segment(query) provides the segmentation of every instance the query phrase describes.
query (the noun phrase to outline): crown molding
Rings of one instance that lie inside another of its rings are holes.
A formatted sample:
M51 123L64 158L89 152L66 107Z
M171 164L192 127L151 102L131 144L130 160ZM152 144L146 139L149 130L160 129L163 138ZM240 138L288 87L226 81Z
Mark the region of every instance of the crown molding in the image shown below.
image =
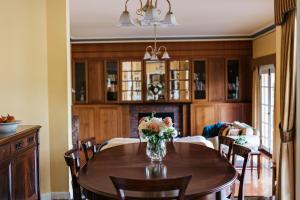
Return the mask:
M213 41L227 41L248 40L253 40L261 36L269 33L275 30L276 26L273 24L253 34L249 35L243 35L215 36L202 36L180 37L159 37L158 36L157 41L164 42L186 42ZM72 38L72 36L70 40L72 44L83 43L126 43L145 42L151 42L153 41L153 37L146 37L124 38Z

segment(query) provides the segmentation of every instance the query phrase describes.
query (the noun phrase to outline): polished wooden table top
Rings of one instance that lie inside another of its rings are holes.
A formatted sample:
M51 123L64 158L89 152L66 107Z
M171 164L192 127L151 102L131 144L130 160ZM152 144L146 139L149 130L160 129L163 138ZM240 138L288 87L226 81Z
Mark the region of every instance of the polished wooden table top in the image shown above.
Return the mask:
M167 144L167 155L161 163L151 163L146 154L146 143L137 143L135 144L128 144L106 149L97 154L87 165L80 170L78 180L79 184L85 189L95 194L102 195L106 197L116 198L116 192L109 176L113 176L136 179L163 178L171 178L193 175L186 191L186 197L202 197L208 194L219 192L233 184L237 176L237 172L225 158L221 157L217 151L204 146L194 144L182 143Z

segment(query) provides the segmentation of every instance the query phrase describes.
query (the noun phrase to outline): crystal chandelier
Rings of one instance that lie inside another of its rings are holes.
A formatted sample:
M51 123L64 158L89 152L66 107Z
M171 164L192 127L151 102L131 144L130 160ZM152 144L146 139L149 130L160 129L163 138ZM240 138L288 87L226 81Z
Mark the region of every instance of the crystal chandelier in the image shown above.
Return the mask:
M154 61L159 59L160 55L161 57L161 59L170 59L170 57L165 46L159 46L157 49L157 25L154 25L154 47L153 47L150 45L146 47L146 51L144 55L144 59L146 60L150 60Z
M133 25L148 26L158 25L167 26L174 26L178 25L174 13L172 12L170 0L165 0L168 4L169 5L169 9L164 18L163 20L161 15L162 13L160 9L158 9L158 0L148 0L144 5L142 0L139 0L140 6L140 8L136 10L137 18L135 23L127 9L127 5L129 1L130 0L126 0L125 5L125 9L121 15L119 21L119 25L122 26L135 26Z

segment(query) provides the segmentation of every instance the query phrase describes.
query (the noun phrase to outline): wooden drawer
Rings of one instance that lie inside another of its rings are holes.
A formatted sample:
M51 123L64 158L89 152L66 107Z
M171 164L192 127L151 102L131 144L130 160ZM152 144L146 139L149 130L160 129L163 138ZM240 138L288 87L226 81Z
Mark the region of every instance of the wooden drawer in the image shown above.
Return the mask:
M0 147L0 159L1 161L4 160L8 159L10 157L11 153L11 149L9 144L1 146Z
M36 143L36 138L35 134L33 134L31 135L16 141L11 144L11 149L12 153L14 153L18 152L31 145L35 145Z

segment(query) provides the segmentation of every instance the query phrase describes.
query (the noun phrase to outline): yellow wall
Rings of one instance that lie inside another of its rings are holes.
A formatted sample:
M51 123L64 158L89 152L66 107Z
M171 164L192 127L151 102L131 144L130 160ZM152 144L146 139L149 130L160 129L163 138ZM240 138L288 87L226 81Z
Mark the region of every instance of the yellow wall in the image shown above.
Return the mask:
M67 0L0 0L0 7L0 84L0 114L9 113L15 115L17 119L21 119L24 124L38 124L42 126L40 134L40 159L41 181L41 193L58 192L68 192L68 171L63 159L63 153L68 147L68 133L70 133L70 104L70 83L69 42Z
M71 104L69 96L71 95L70 86L70 70L69 44L68 19L68 6L65 0L47 0L47 21L48 35L47 39L48 43L48 80L49 88L48 86L49 104L49 117L50 139L50 150L51 172L51 192L63 192L68 191L68 169L63 158L63 154L68 148L68 135L71 129L68 125L71 114L70 112Z
M274 54L276 53L276 32L275 30L267 34L257 38L254 40L253 41L253 58L263 57L264 56Z
M41 158L40 162L41 176L41 192L50 192L50 165L49 140L48 107L47 57L47 37L46 16L46 0L1 0L0 7L0 63L0 114L11 113L18 119L22 120L24 124L38 124L42 126L40 134L40 152Z

